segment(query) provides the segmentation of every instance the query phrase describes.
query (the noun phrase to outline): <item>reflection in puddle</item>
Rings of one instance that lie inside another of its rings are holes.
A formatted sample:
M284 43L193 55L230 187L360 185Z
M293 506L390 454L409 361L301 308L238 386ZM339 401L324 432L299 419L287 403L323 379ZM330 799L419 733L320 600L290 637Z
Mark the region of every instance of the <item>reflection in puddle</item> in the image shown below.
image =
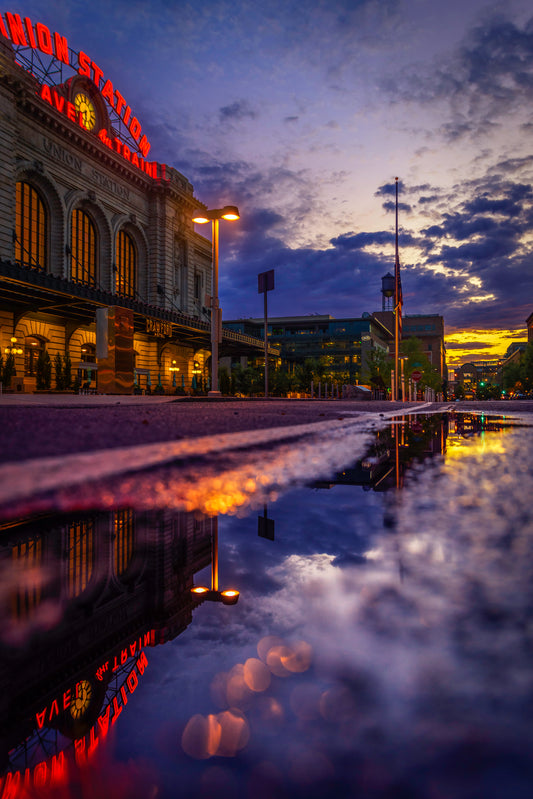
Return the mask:
M400 417L376 432L356 461L292 488L270 479L260 502L243 502L250 512L219 516L156 506L156 512L146 512L141 474L105 486L117 503L113 509L6 520L0 529L0 634L3 735L0 797L51 795L61 787L65 796L175 796L178 784L182 796L291 797L455 797L529 797L532 788L530 710L533 706L529 672L533 521L528 499L533 461L530 432L479 416L436 415L426 418ZM165 466L152 481L161 496L194 480ZM217 466L223 466L218 488L225 496L226 474L238 471L237 458L206 465L213 492ZM266 464L281 463L280 451L260 453ZM142 509L122 501L143 490ZM241 592L234 597L222 597L227 588Z

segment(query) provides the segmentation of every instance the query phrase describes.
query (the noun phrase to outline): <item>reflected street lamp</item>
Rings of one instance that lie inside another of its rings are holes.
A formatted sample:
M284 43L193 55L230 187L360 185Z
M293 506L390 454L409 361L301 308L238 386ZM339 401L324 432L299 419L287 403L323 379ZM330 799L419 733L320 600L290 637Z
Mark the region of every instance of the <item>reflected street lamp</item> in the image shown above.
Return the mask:
M212 221L212 259L213 265L211 309L211 389L207 396L221 396L218 387L218 346L221 333L221 311L219 307L218 288L218 252L219 230L219 220L235 221L239 219L240 215L237 207L228 205L221 209L215 209L204 211L199 211L193 216L192 221L201 224Z
M191 593L199 598L211 601L221 602L226 605L233 605L237 603L240 595L240 591L233 589L226 589L220 592L218 582L218 519L214 518L212 521L212 549L211 572L211 588L204 586L195 586L191 588Z

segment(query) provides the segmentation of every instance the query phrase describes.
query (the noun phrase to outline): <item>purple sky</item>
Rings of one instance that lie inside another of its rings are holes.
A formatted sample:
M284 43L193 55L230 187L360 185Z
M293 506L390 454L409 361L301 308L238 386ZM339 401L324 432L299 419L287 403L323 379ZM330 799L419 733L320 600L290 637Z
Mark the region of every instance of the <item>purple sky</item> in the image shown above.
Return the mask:
M220 297L225 319L262 314L262 299L257 293L257 273L275 268L277 289L268 296L271 315L327 313L354 316L381 309L380 278L394 267L394 176L400 176L401 263L406 313L442 313L448 333L471 330L472 352L480 358L488 349L492 330L520 338L533 305L531 242L533 238L533 156L530 139L533 128L533 18L530 0L508 0L505 5L477 0L451 0L444 6L425 0L249 0L124 2L30 0L3 7L61 32L74 50L85 50L128 99L153 145L149 157L176 167L194 184L196 196L213 208L227 203L239 205L241 221L221 227ZM464 333L455 342L469 343Z

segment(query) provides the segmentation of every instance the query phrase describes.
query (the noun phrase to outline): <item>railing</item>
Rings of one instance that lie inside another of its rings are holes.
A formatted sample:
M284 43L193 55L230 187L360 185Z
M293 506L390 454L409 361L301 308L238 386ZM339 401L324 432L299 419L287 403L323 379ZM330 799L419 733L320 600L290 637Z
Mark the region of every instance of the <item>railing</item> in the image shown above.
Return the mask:
M78 297L105 306L117 305L128 308L139 314L171 322L186 327L207 332L211 332L211 323L177 310L168 310L146 302L141 299L134 299L98 288L53 275L34 265L16 262L0 261L0 274L15 279L20 279L20 273L24 271L24 279L29 283L37 286L67 293L72 296ZM263 340L222 327L223 339L233 341L260 349L264 348ZM269 353L278 357L280 350L269 346Z

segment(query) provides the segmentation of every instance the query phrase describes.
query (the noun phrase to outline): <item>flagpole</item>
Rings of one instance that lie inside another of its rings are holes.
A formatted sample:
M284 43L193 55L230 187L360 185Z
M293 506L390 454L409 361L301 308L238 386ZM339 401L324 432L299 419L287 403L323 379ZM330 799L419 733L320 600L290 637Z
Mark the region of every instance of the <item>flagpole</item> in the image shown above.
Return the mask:
M401 302L400 268L399 259L398 232L398 177L395 177L395 183L396 201L395 212L396 216L395 221L395 287L394 304L395 326L395 346L394 369L394 393L393 400L399 400L399 381L398 377L399 373L399 358L400 332Z

